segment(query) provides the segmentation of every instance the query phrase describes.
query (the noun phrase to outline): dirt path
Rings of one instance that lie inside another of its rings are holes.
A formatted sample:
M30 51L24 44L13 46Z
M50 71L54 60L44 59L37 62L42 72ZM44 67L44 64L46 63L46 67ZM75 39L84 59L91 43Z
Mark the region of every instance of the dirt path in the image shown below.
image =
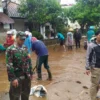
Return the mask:
M31 95L30 100L90 100L89 97L90 78L90 76L85 75L85 67L84 69L85 63L85 55L86 51L82 49L70 51L65 52L57 51L53 51L52 48L49 48L49 53L50 51L49 58L49 63L52 71L53 77L53 81L49 82L50 81L46 81L47 75L47 74L43 67L43 81L40 82L36 80L36 75L34 76L34 80L32 82L32 86L34 86L36 84L42 84L47 87L48 94L47 98L37 98L32 96ZM9 88L9 84L7 80L6 68L4 66L5 64L4 58L1 57L0 62L0 67L3 66L0 69L0 74L3 74L2 76L0 75L0 87L1 92L8 92ZM5 94L1 100L9 100L8 97L9 96ZM32 56L33 65L35 65L35 55ZM2 72L1 69L4 70L4 73L2 73ZM4 78L5 76L5 80Z

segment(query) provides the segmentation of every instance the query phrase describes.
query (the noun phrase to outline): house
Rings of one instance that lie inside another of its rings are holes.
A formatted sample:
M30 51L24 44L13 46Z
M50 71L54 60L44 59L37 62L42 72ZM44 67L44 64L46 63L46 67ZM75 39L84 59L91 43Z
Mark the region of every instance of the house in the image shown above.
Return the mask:
M46 33L47 28L48 30L52 30L52 25L49 24L51 23L47 23L43 26L39 26L35 23L30 23L27 21L28 20L21 16L22 15L18 12L18 8L20 4L20 0L4 0L2 1L4 12L5 13L11 18L15 21L14 22L13 24L10 24L10 29L16 29L18 31L25 31L26 29L30 29L28 30L33 31L33 27L37 27L42 35L43 35L44 39L47 38L45 33ZM59 1L60 3L60 0Z
M9 28L9 24L13 24L14 22L14 20L9 17L5 14L4 14L2 5L2 1L0 0L0 32L6 31L4 30Z
M14 24L10 24L10 29L15 29L19 31L21 31L25 30L25 18L21 16L19 12L18 13L19 2L15 2L18 0L13 1L15 0L6 0L8 1L3 1L2 3L3 5L4 13L6 13L9 17L13 19L15 23Z

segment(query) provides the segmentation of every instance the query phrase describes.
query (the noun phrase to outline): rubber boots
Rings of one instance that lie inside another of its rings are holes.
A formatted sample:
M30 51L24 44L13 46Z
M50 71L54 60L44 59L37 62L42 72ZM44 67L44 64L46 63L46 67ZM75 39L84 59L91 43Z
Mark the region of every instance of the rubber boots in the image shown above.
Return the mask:
M50 69L47 69L48 77L47 81L48 80L52 80L52 75Z
M42 80L42 76L41 73L37 73L38 75L37 81L38 80Z

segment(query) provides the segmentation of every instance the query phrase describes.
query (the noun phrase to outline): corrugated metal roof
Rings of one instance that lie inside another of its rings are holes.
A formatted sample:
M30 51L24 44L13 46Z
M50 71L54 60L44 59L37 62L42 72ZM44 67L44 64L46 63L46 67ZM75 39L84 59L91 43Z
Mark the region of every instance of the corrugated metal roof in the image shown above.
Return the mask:
M0 13L0 22L2 22L4 24L10 24L14 23L14 20L10 18L5 14L4 13Z

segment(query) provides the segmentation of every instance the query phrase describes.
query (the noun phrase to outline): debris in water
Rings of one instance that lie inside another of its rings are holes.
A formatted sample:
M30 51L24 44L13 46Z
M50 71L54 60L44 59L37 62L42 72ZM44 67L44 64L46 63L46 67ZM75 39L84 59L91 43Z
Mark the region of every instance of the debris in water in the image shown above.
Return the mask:
M84 92L87 94L88 94L88 92Z
M87 86L83 86L84 89L88 89L88 87Z
M59 95L56 91L55 95L59 96Z
M80 81L76 81L76 83L81 84L81 82Z

